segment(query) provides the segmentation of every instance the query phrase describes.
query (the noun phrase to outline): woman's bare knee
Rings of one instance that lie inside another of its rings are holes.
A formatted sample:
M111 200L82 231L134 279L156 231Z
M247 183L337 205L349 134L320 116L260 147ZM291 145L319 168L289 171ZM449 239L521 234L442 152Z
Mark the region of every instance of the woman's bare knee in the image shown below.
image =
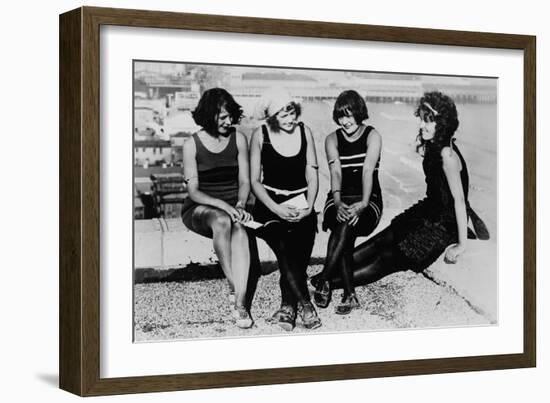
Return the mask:
M230 217L226 213L222 212L217 212L212 215L211 221L211 228L214 233L228 233L231 231L232 225Z
M245 238L247 238L247 233L245 227L240 223L237 222L232 224L232 236L237 236Z

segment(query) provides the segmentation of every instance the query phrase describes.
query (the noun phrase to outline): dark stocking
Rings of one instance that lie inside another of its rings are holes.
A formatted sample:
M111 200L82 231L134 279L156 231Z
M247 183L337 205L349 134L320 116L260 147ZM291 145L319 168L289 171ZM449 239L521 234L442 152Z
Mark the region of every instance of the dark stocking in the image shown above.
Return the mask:
M317 217L314 213L305 218L288 233L289 245L292 251L293 260L295 263L295 275L301 296L305 299L309 301L309 291L307 287L307 269L309 265L314 244L315 236L317 229Z
M264 234L263 238L275 254L277 259L280 273L280 286L282 303L296 306L301 292L295 270L296 265L294 251L290 244L288 236L288 231L284 230L283 226L276 223L270 224L269 233Z
M353 250L356 237L354 228L346 223L339 223L336 227L332 229L328 244L327 252L327 256L323 270L318 278L322 281L333 279L335 277L339 277L343 283L346 293L353 293L353 283L352 279L353 263Z
M260 263L258 250L257 241L254 231L247 229L249 243L250 255L250 265L248 283L247 281L246 300L245 305L247 309L251 308L253 300L259 279L261 275L261 267Z
M317 225L316 215L313 214L303 219L300 223L291 226L277 223L270 224L266 231L262 237L274 252L277 258L280 272L280 283L282 303L291 305L295 307L298 302L304 302L309 300L309 292L307 288L307 269L312 252Z
M353 276L352 280L354 285L363 285L371 283L380 279L399 270L396 266L395 256L393 250L393 232L390 226L354 249L353 256ZM336 276L331 278L331 284L333 288L344 288L346 285L346 279Z

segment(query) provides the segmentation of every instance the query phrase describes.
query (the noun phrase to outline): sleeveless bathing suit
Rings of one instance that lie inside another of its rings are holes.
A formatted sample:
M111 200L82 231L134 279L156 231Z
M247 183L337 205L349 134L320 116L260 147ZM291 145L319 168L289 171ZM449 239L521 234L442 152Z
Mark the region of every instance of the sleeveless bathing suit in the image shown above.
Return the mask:
M284 202L301 194L307 197L307 183L305 172L307 161L307 141L303 122L298 123L300 132L301 144L299 151L296 155L288 157L282 155L275 150L270 140L268 129L264 124L262 127L262 132L263 142L261 156L263 175L262 183L272 200L279 204ZM283 220L269 209L257 198L252 214L255 221L265 224L272 222L282 222L292 224Z
M367 150L367 140L369 135L374 128L371 126L367 126L360 137L352 142L347 141L344 136L342 129L338 129L336 133L338 154L342 170L342 179L340 196L342 201L349 205L362 200L363 196L363 165ZM371 233L377 225L381 217L383 205L380 185L378 175L380 160L378 160L373 174L372 183L372 189L368 207L363 210L355 227L358 235L367 235ZM330 190L327 195L324 211L323 230L332 229L339 224L336 218L337 209L334 203L332 192Z
M423 170L425 174L426 188L426 197L394 218L391 224L394 235L394 249L397 265L401 268L422 271L433 263L445 250L449 245L458 242L458 231L454 206L454 199L452 195L444 172L440 151L427 146L423 162ZM460 174L468 217L478 219L486 232L486 227L469 205L468 199L469 177L466 163L458 148L453 141L452 145L453 151L457 153L462 165ZM469 237L474 237L473 232L469 229Z
M212 152L206 148L200 139L197 133L192 136L196 146L196 158L198 174L199 190L212 197L223 200L232 206L235 206L238 200L238 191L239 189L238 176L239 169L238 164L238 150L236 140L236 131L234 128L229 134L230 138L225 149L218 153ZM184 202L182 210L182 217L185 224L189 220L195 208L199 205L187 197Z

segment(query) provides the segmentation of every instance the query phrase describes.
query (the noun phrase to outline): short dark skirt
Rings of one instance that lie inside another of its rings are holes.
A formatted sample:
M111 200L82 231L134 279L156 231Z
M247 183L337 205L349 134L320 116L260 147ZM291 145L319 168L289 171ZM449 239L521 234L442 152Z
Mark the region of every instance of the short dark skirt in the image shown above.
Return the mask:
M182 216L182 220L185 226L190 229L194 229L199 224L198 221L202 220L202 214L196 214L197 207L205 205L194 202L191 198L187 197L184 202L181 215ZM238 194L233 194L223 200L232 206L236 205L238 201ZM215 207L207 206L214 209Z
M395 249L398 255L397 259L401 268L410 269L419 272L425 269L438 259L448 246L458 241L458 235L455 221L450 214L440 214L434 215L433 210L425 202L421 201L405 211L393 219L391 225L393 230L395 245Z
M358 236L368 236L377 226L380 220L382 212L382 201L379 199L375 199L370 201L368 206L363 211L359 217L359 220L354 227ZM329 193L325 204L323 218L323 223L322 227L323 231L331 230L332 231L339 223L337 219L337 210L331 193ZM363 196L350 196L342 195L342 201L347 204L352 204L361 200Z

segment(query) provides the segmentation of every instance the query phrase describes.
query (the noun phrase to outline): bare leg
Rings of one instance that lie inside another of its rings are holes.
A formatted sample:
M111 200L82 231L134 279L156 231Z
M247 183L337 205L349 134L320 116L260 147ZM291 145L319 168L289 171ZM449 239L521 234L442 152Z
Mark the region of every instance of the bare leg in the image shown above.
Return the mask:
M250 254L249 249L248 236L244 226L238 223L233 223L231 230L231 263L234 288L235 286L236 305L245 306L246 302L246 294L250 263Z
M203 220L192 228L196 232L203 235L212 237L213 241L213 246L221 267L232 288L234 288L234 282L231 261L231 231L232 225L230 217L224 212L218 209L207 207L201 212L197 212Z
M249 328L254 325L246 306L246 291L250 261L248 238L245 229L239 224L233 224L229 216L221 210L208 206L197 206L190 220L184 217L184 223L192 230L202 235L213 239L213 245L221 267L229 283L230 289L235 290L235 306L232 314L238 327L243 328Z

